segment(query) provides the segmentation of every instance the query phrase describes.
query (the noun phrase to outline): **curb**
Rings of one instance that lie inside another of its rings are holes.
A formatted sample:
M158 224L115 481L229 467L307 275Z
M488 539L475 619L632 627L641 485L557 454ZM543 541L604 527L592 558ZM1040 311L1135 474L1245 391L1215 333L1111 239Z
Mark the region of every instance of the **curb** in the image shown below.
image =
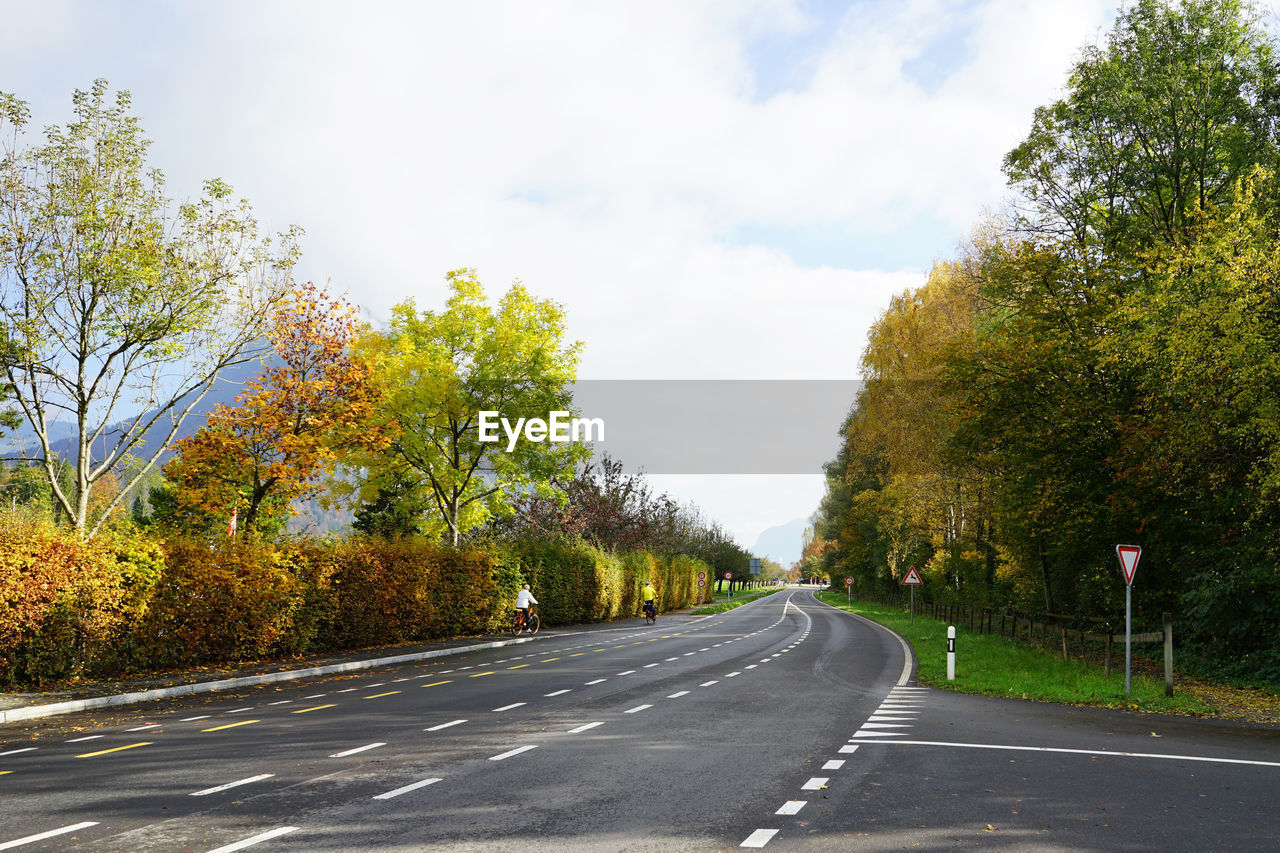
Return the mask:
M533 637L506 640L378 658L366 659L293 670L161 688L122 694L0 710L0 724L33 719L98 708L140 703L154 700L292 680L450 655L479 650L533 642Z

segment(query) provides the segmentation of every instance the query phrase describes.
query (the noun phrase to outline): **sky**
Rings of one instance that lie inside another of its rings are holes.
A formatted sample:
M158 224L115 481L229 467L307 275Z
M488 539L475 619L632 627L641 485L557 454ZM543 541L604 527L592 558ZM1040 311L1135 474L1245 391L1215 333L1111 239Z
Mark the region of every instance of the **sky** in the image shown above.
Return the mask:
M588 379L856 379L868 329L895 294L922 284L933 261L950 257L980 220L1009 201L1000 160L1029 130L1033 109L1058 97L1081 47L1099 42L1114 20L1118 0L641 0L622 2L341 2L268 0L170 3L0 0L0 89L30 102L35 129L69 120L72 92L100 77L129 92L173 197L194 198L205 178L220 177L251 201L265 229L306 228L299 278L331 283L377 322L407 298L423 309L443 306L447 270L474 266L494 300L517 278L537 297L557 301L567 312L569 337L586 344L578 376ZM763 529L812 514L823 492L820 471L790 475L652 476L653 486L697 505L749 547ZM836 455L838 422L830 424L830 456Z

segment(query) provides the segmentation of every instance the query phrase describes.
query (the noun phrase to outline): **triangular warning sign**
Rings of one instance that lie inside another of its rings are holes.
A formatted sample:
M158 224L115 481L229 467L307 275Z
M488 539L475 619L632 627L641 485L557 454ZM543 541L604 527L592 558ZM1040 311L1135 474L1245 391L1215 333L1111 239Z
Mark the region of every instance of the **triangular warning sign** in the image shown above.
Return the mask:
M914 567L911 567L904 578L902 582L903 585L922 585L923 581Z
M1126 583L1131 586L1141 554L1141 547L1129 545L1117 545L1116 549L1122 568L1125 577Z

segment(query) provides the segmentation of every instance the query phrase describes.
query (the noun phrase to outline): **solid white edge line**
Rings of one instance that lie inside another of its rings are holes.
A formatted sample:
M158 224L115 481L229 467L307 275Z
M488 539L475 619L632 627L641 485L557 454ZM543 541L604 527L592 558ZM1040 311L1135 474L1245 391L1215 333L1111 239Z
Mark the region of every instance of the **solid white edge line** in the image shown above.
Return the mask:
M0 844L0 850L8 849L50 838L98 825L98 822L86 821L58 829L29 836Z
M603 725L603 722L591 722L570 730L566 733L573 734L578 734L599 726Z
M741 847L762 848L780 831L777 829L757 829L740 844Z
M345 757L383 746L388 745L384 742L378 742L359 747L333 754L329 757L336 758Z
M265 773L213 787L190 793L190 796L204 796L219 792L243 785L269 778L271 778L275 775L270 773Z
M290 826L277 828L228 845L222 846L209 851L206 853L231 853L284 835L298 830L300 827Z
M914 745L997 750L1044 752L1072 754L1190 761L1257 766L1280 767L1280 762L1170 754L1163 754L1065 748L944 742L905 740L880 740L874 742L904 745Z
M493 761L503 760L528 751L537 748L537 745L528 745L516 748L495 756L490 756L488 760Z
M388 800L401 795L426 786L442 781L442 778L429 778L374 796L373 800Z

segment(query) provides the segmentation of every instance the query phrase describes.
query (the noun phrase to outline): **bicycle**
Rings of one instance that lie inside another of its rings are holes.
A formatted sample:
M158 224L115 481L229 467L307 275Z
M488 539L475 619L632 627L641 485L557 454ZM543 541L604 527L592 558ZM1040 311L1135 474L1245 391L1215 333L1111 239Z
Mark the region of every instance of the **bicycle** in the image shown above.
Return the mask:
M646 603L643 606L646 624L651 625L656 624L656 606L652 604Z
M513 633L518 636L526 631L531 634L536 634L540 628L540 618L531 606L527 620L523 610L517 610L513 626Z

